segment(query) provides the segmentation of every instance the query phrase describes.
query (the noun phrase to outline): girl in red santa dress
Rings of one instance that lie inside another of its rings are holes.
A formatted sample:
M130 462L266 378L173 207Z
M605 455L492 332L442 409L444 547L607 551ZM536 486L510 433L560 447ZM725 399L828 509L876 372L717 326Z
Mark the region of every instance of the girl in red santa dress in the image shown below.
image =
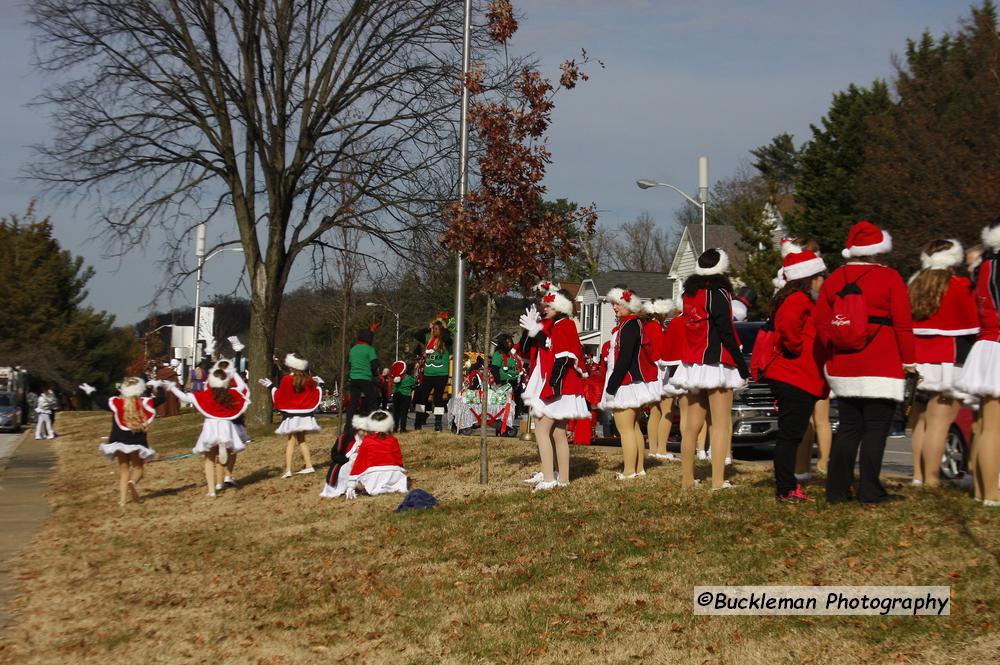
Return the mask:
M1000 216L982 230L982 239L985 250L973 275L979 320L980 331L955 385L961 391L980 397L981 434L975 439L974 448L975 466L973 472L976 499L991 507L1000 507L1000 490L997 485L1000 472Z
M964 263L964 251L959 241L951 239L937 239L925 245L921 254L922 269L911 278L908 288L914 328L916 361L921 380L916 388L927 397L926 405L918 400L913 426L912 441L914 485L938 486L941 460L945 449L948 432L961 406L964 395L955 390L954 382L979 330L979 322L975 298L970 279L954 273Z
M227 372L217 369L209 373L206 388L193 393L182 392L175 384L169 384L169 389L182 401L193 405L205 418L200 435L192 451L204 455L204 469L208 492L206 496L215 498L217 481L216 464L227 464L230 454L241 453L245 446L233 421L245 412L250 403L249 399L236 388L230 387L232 379Z
M218 464L216 470L216 492L220 491L227 487L234 488L238 487L238 482L234 479L235 467L239 454L235 452L230 452L224 464ZM236 370L236 364L231 360L223 358L215 363L210 371L221 370L231 377L229 387L238 391L248 400L250 393L249 388L241 375ZM245 444L249 443L251 439L246 429L244 414L233 420L233 424L236 429L241 441Z
M307 433L321 431L314 414L322 399L322 392L316 380L308 371L308 361L293 353L288 353L283 361L289 371L281 377L278 386L272 388L272 399L275 409L283 413L283 419L275 433L287 436L285 456L285 468L282 478L288 479L293 476L292 465L296 444L298 444L305 465L297 474L310 474L315 472L306 440Z
M823 285L814 313L819 338L827 345L829 354L825 369L828 382L838 402L839 426L833 440L826 484L827 502L836 503L850 500L856 461L860 455L860 474L857 497L862 503L875 504L902 498L887 493L879 479L885 444L898 402L903 401L905 374L916 372L913 330L909 298L905 282L898 272L877 262L877 257L892 250L892 241L889 234L865 219L855 224L849 232L843 255L849 262L833 272ZM857 301L859 290L864 301Z
M668 461L676 461L675 455L668 452L667 446L672 424L671 415L676 391L669 386L669 379L680 360L677 336L678 326L674 326L673 338L668 337L671 328L667 318L674 310L673 300L669 299L656 299L645 304L650 317L644 327L644 342L650 344L652 358L658 370L658 382L660 386L660 400L651 405L647 427L650 451L653 458Z
M611 411L620 436L623 456L623 471L615 475L618 480L628 480L645 476L644 463L644 452L645 444L638 420L639 410L644 406L660 402L662 387L658 380L657 368L650 354L643 350L643 326L637 315L642 306L640 297L623 285L610 290L606 296L617 318L617 324L612 331L608 356L604 393L598 408Z
M112 412L112 426L107 443L100 444L99 449L109 461L116 461L118 466L119 504L123 508L130 497L135 502L140 501L137 486L143 476L145 463L156 458L157 453L148 445L147 432L156 416L156 408L164 402L163 392L159 391L156 398L144 397L147 387L154 388L160 385L156 380L146 384L140 377L126 377L121 383L118 396L106 399L107 407ZM90 396L96 390L87 384L83 384L79 387Z
M544 320L531 308L519 320L525 332L525 345L532 360L531 374L521 397L535 419L535 432L542 469L542 479L534 486L534 491L545 491L569 484L569 445L566 432L567 420L589 418L590 414L584 395L585 389L586 369L583 352L575 322L572 317L573 307L569 294L563 290L547 292L541 299ZM554 473L553 456L558 461L558 480Z
M682 488L694 487L694 457L697 437L709 415L711 424L709 431L712 466L712 489L717 490L733 487L724 477L727 457L731 446L732 425L731 414L733 390L744 385L749 375L732 318L732 285L728 276L729 258L723 250L711 247L698 258L695 274L686 279L683 289L683 305L685 332L685 344L681 363L671 380L673 387L686 391L687 411L682 424Z
M361 441L348 474L345 496L348 500L356 498L358 489L370 495L407 492L407 477L398 440L391 433L395 423L390 413L383 410L376 410L366 417L356 417L356 425L358 430L365 433Z

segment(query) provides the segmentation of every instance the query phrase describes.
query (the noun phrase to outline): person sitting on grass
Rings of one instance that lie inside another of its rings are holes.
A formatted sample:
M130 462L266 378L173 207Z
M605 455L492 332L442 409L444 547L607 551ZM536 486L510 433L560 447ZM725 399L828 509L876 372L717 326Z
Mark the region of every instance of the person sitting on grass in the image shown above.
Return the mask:
M356 415L345 421L344 427L331 449L331 461L325 484L320 496L324 498L334 498L346 494L353 464L357 456L362 441L367 433L365 429L368 425L367 416Z
M345 495L349 499L355 499L359 488L369 495L374 495L397 492L406 494L407 490L407 477L398 440L391 434L394 424L391 414L382 410L377 410L359 424L361 429L368 432L361 442L349 473Z

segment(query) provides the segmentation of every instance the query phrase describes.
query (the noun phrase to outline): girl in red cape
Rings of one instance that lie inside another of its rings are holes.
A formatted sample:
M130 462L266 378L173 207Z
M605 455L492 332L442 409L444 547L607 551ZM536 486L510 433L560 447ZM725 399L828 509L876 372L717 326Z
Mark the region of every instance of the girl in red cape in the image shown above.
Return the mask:
M245 446L233 421L245 412L250 403L249 399L236 388L230 387L232 379L226 371L217 369L209 374L206 389L190 394L181 390L174 384L170 384L170 390L182 401L193 405L205 418L201 433L192 452L202 454L205 460L205 475L208 491L206 496L215 498L216 494L216 463L227 464L230 454L241 453Z
M407 492L407 477L398 440L391 433L394 426L393 417L387 411L377 410L367 417L356 417L358 428L366 433L359 447L348 477L346 499L355 499L359 488L369 495Z
M298 444L305 466L298 474L310 474L315 472L306 440L306 433L321 431L314 414L322 398L322 392L314 377L308 371L308 361L293 353L288 353L283 361L290 371L282 376L276 388L272 388L272 398L275 409L283 413L283 420L275 433L287 436L285 456L285 469L282 478L289 478L293 477L292 464L296 444ZM261 383L270 387L271 381L262 378Z
M136 502L140 501L137 486L143 475L145 462L156 458L157 454L148 444L147 432L156 416L156 408L165 401L162 393L155 399L144 396L147 385L140 377L126 377L119 386L119 395L107 399L107 407L112 413L112 427L107 443L100 444L99 448L108 460L117 462L119 482L119 506L124 507L129 498ZM94 388L85 383L79 387L89 395L94 393ZM149 383L151 388L160 384L155 381Z

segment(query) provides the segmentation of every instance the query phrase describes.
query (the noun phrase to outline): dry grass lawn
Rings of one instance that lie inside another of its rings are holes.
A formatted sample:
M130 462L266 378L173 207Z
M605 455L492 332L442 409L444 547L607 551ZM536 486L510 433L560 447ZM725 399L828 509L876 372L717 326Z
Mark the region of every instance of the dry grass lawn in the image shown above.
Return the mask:
M537 468L534 446L515 440L491 440L491 485L478 485L478 440L430 433L403 436L403 453L414 484L442 501L436 510L392 513L402 496L362 497L353 502L319 499L324 474L281 480L283 442L261 430L236 467L244 486L206 499L199 457L152 463L141 488L145 500L119 514L113 468L96 452L97 440L108 431L108 414L62 414L59 465L51 486L52 516L19 561L22 592L14 603L15 621L0 638L0 661L22 663L632 663L1000 663L1000 512L983 509L955 490L919 491L898 487L910 500L873 509L819 502L800 507L776 505L766 471L734 469L737 490L716 494L701 489L680 491L678 465L652 466L648 478L625 485L612 479L620 460L618 450L573 448L573 484L565 489L533 496L520 481ZM697 584L951 585L954 607L951 617L698 617L692 615L692 587ZM162 456L187 452L196 437L201 420L190 415L156 422L149 439ZM310 440L314 458L325 463L332 432Z

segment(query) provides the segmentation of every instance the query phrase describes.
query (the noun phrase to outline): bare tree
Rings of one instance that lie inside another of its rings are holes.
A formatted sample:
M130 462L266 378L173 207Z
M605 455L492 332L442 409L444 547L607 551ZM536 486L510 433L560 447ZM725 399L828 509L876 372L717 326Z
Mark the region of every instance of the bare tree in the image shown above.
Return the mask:
M614 233L607 250L612 265L619 269L647 272L668 272L676 245L676 240L673 234L658 225L648 212L644 211L634 221L625 223L618 232Z
M373 251L378 244L403 254L413 236L438 232L442 204L454 194L457 95L461 77L462 3L446 0L133 0L37 0L30 5L39 68L59 74L61 80L41 97L53 112L55 140L37 148L40 157L29 173L65 195L83 193L92 197L113 252L147 243L155 228L168 236L167 263L174 289L191 268L187 252L195 225L220 217L235 220L218 242L242 247L251 293L252 312L247 355L253 368L267 367L273 350L275 325L292 266L308 250ZM518 62L490 68L483 86L494 87L508 81ZM487 58L498 49L481 24L475 28L477 55ZM329 231L348 228L367 238L362 247L344 247ZM254 385L253 421L262 422L271 415L265 393Z

